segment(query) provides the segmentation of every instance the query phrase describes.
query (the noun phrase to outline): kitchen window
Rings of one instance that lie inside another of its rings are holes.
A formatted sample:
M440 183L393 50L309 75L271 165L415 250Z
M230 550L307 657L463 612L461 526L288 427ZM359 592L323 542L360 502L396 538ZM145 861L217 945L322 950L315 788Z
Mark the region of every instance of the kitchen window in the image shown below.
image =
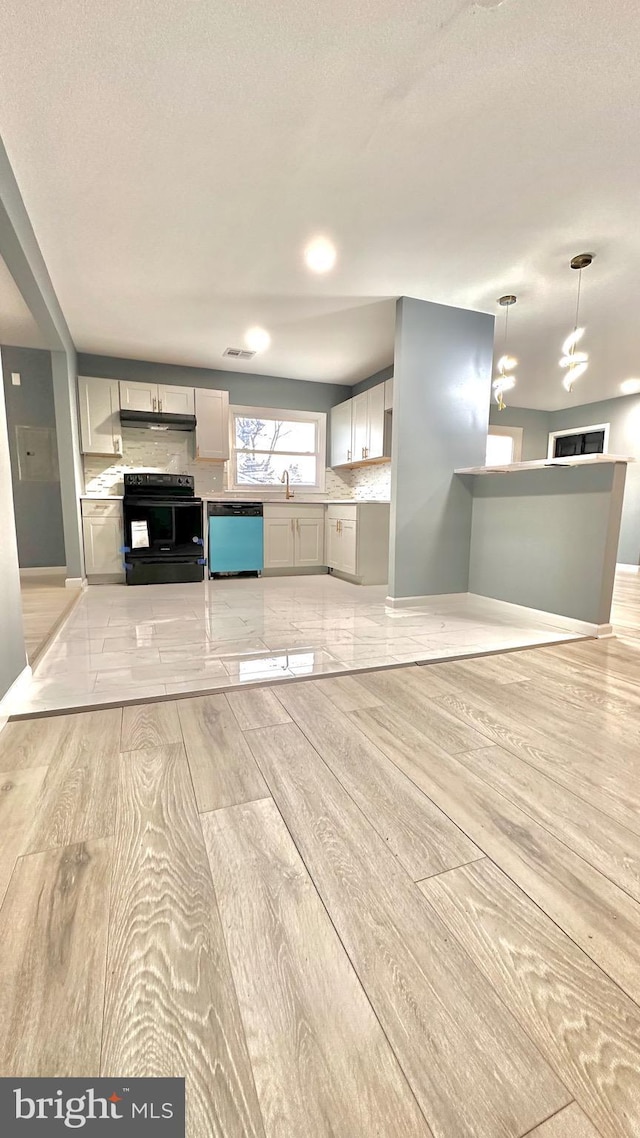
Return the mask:
M320 492L324 489L326 458L326 413L243 407L232 406L230 410L231 448L231 479L234 490L245 490L251 487L279 488L285 469L289 472L290 485Z

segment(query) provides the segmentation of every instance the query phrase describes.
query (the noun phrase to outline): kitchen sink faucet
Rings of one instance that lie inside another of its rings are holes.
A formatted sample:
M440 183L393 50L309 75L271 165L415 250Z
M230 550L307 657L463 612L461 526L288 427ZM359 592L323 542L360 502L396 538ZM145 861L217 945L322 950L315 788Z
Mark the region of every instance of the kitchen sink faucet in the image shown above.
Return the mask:
M289 500L294 497L294 491L290 490L290 485L289 470L285 469L281 477L281 483L286 483L286 499Z

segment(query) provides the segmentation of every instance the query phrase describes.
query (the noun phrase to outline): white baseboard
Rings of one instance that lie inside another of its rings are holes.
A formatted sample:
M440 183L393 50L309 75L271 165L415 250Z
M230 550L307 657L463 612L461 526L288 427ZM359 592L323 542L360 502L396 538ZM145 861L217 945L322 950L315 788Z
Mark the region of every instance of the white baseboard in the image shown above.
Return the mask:
M504 612L505 608L513 611L514 615L525 615L543 626L548 626L555 630L559 627L568 631L584 636L603 638L613 635L612 624L604 624L600 625L560 614L528 607L478 594L468 594L476 601L483 602L487 610L499 605L500 612Z
M621 563L616 563L616 570L626 572L633 573L637 574L640 573L640 565L629 564Z
M20 568L20 578L26 578L40 576L60 576L66 574L66 566L47 566L45 567L34 567Z
M386 606L394 608L416 607L430 605L435 606L442 602L468 601L481 602L487 610L497 609L504 614L505 608L513 611L514 615L527 616L544 627L548 626L557 631L559 627L582 636L604 638L614 635L611 624L599 625L543 610L539 610L474 593L462 592L455 594L440 594L403 598L386 598Z
M87 582L86 578L80 577L76 577L72 578L68 577L65 580L65 588L81 588L83 589L87 587Z
M467 598L471 595L465 591L464 592L444 594L436 594L395 598L387 596L385 600L385 606L393 608L416 607L436 602L452 602L463 598Z
M0 701L0 733L5 726L12 711L12 705L15 699L23 694L30 684L32 677L32 671L31 666L27 664Z

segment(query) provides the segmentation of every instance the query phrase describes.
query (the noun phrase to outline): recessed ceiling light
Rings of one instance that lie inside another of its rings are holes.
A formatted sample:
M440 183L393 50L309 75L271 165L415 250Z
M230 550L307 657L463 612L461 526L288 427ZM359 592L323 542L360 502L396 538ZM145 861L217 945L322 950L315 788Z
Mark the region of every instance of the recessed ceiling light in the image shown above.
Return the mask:
M271 340L270 334L263 328L256 326L247 330L244 339L246 347L250 350L256 353L264 351L270 346Z
M307 246L304 253L305 262L311 271L322 274L331 271L336 263L337 253L335 246L328 238L320 236L312 240Z
M620 383L620 388L623 393L624 394L628 395L640 393L640 378L630 378Z

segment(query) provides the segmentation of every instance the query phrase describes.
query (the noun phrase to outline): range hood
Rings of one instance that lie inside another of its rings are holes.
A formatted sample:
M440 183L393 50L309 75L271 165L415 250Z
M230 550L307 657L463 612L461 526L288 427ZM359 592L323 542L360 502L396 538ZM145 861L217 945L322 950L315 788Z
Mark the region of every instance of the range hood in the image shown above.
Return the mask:
M196 426L196 419L194 415L138 411L125 409L120 411L120 422L123 427L132 427L160 431L194 431Z

